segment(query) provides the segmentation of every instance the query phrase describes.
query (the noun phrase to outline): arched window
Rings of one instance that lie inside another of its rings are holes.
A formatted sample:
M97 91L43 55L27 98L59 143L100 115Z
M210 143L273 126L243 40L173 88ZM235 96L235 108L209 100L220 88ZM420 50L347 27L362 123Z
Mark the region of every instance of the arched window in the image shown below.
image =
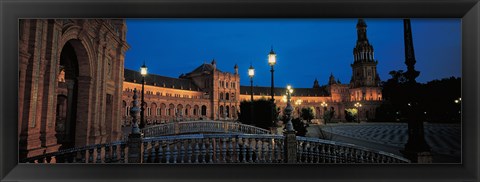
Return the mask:
M227 100L229 100L229 93L226 93L225 98Z
M206 116L207 110L207 108L204 104L201 109L203 110L201 112L202 116Z
M223 100L223 92L218 93L221 94L219 96L220 100Z
M224 114L223 110L223 106L220 106L219 113L221 118L222 116L223 118L223 112Z
M227 105L225 109L226 115L226 117L230 117L229 105L228 107Z

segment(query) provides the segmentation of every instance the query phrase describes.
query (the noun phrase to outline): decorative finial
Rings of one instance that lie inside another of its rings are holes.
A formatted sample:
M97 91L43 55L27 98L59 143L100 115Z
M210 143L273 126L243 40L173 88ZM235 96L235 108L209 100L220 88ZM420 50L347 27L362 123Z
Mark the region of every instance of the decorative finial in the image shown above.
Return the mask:
M273 44L271 47L271 50L269 54L275 54L274 50L273 49Z
M136 87L133 91L133 106L130 110L130 115L132 116L132 120L133 124L131 132L133 133L131 134L139 134L140 132L139 126L138 125L137 118L140 112L140 108L138 106L138 102L137 98L138 98Z

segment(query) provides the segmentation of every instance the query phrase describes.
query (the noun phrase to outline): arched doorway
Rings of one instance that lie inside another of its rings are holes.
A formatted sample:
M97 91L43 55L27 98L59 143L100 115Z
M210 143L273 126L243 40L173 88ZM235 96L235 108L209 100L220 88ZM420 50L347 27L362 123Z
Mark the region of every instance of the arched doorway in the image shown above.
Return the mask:
M60 149L75 147L76 145L85 145L86 141L82 141L82 144L77 144L76 140L86 139L87 132L86 134L87 127L78 128L80 121L82 126L86 126L88 121L88 113L82 112L84 109L88 109L89 103L88 97L89 95L89 89L91 85L89 73L89 62L87 53L80 40L69 40L62 48L60 56L60 67L63 71L61 73L63 78L58 80L59 83L57 93L65 93L64 101L61 99L57 100L57 104L65 104L64 106L57 107L57 116L65 116L56 120L56 124L63 125L61 128L57 127L57 129L62 129L62 131L57 133L57 143L62 145Z

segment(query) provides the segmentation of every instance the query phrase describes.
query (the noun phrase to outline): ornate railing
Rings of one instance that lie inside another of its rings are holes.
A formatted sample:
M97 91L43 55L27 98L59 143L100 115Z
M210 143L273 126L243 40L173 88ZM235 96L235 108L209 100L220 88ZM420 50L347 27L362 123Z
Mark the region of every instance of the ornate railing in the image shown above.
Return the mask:
M253 163L286 163L285 156L292 156L288 153L285 136L281 135L257 134L189 134L187 135L179 135L152 137L140 138L138 145L132 145L127 142L122 141L105 144L92 145L80 148L75 148L51 153L26 159L24 162L31 163L126 163L131 159L136 159L141 163ZM408 159L389 153L370 149L356 145L312 138L300 137L297 136L293 142L295 151L296 163L410 163ZM136 146L138 150L131 150L139 152L129 152L129 147Z
M270 134L270 131L264 129L249 125L234 122L214 121L183 121L181 122L174 122L166 124L162 124L142 129L141 131L145 137L154 137L158 136L171 135L199 133L233 133L256 134Z
M371 149L351 144L331 141L314 138L300 137L296 137L297 141L297 163L407 163L411 162L407 159L390 153Z
M210 121L176 122L160 125L139 130L137 120L139 113L136 90L134 89L134 107L130 109L133 123L132 132L121 141L111 143L92 145L79 148L74 148L28 158L19 162L34 163L130 163L409 163L407 159L388 153L354 145L318 139L295 136L295 132L290 121L286 124L286 130L283 135L273 135L267 130L248 125L232 122ZM292 110L289 101L286 112Z
M194 134L192 135L186 135L166 136L145 138L142 143L143 147L142 158L144 163L284 163L285 149L285 138L281 135L232 134ZM296 163L406 163L410 162L408 159L388 153L354 145L312 138L296 137L297 157Z
M283 155L284 151L283 147L283 136L279 135L263 135L241 134L194 134L190 135L165 136L146 138L143 141L143 153L142 152L143 163L283 163Z
M118 141L116 142L101 144L91 145L83 147L77 148L73 148L45 154L39 156L31 157L19 162L28 163L123 163L127 162L126 154L128 153L128 148L125 141Z

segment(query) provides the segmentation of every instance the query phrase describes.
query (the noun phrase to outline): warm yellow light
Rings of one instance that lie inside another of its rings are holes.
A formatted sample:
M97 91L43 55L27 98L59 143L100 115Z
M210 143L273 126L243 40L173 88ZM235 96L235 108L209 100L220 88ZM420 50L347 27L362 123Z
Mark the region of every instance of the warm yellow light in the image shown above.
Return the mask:
M249 69L248 71L248 75L251 77L253 77L255 73L254 74L254 69Z
M254 75L255 74L254 69L252 65L251 64L248 70L248 74L250 78L251 76L251 79Z
M321 106L325 107L329 105L325 102L323 102L322 101Z
M147 66L146 68L145 64L143 64L140 69L141 73L142 76L146 76L147 74Z
M274 54L270 53L268 56L268 62L270 66L272 66L276 64L276 54L272 53Z
M291 90L291 85L287 85L287 89L290 90Z

